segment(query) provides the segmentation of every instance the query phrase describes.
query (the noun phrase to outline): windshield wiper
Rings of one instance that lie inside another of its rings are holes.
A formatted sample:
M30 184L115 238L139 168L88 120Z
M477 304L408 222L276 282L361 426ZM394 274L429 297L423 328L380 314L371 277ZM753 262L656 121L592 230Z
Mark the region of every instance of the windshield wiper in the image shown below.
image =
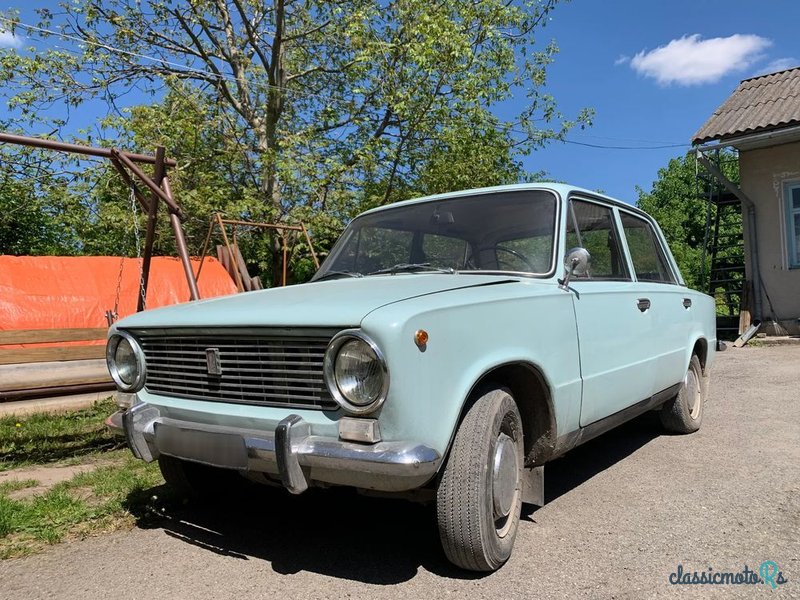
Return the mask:
M314 281L319 281L330 278L337 277L350 277L359 278L365 276L359 272L340 270L336 271L329 271L323 275L315 279Z
M451 268L443 268L430 266L430 263L400 263L390 267L384 268L370 272L366 275L370 275L406 272L425 271L452 274L456 273L455 269Z

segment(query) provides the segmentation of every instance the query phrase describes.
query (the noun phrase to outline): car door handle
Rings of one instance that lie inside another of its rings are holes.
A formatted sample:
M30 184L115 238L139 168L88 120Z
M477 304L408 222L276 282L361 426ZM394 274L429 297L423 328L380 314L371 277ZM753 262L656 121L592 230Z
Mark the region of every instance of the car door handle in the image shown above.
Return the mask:
M642 299L638 299L637 305L638 309L642 312L644 312L650 308L651 304L650 300L646 298L640 298Z
M684 298L683 301L683 306L685 309L689 309L692 305L692 300L689 298Z

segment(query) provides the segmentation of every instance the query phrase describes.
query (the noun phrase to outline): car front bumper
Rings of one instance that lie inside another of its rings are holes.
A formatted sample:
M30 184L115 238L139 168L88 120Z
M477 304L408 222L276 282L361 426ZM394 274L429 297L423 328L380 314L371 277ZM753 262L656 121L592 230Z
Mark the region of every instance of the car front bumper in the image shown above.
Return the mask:
M260 472L276 476L289 491L296 494L305 491L312 482L342 485L389 492L407 491L421 487L436 474L443 457L434 449L414 442L397 441L362 444L311 434L309 425L300 416L292 414L280 421L273 431L254 430L182 421L163 416L156 405L141 403L116 413L107 419L106 425L124 432L129 446L136 457L150 462L162 454L213 466L238 470Z

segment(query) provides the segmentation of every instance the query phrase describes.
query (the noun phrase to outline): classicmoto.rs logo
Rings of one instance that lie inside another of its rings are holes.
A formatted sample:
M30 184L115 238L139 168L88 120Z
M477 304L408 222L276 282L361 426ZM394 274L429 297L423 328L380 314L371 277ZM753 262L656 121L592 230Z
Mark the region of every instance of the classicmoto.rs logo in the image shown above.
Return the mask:
M679 564L674 572L669 575L669 583L675 585L768 585L773 589L788 582L775 561L766 560L759 566L758 570L752 570L746 564L742 570L737 572L729 571L716 571L711 567L704 571L689 571L684 569L683 565Z

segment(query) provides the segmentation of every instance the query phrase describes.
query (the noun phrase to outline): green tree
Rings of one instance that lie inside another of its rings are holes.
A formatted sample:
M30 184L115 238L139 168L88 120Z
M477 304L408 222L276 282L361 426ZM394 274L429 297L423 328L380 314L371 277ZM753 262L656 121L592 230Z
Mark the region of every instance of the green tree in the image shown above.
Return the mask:
M264 220L291 220L319 210L341 222L359 210L368 186L370 202L384 202L417 189L443 189L474 181L491 182L511 177L517 158L591 119L587 110L568 121L557 110L555 99L543 92L546 70L557 51L555 44L538 45L536 38L558 0L424 2L419 0L329 2L321 0L302 2L238 0L195 0L183 4L157 0L81 0L64 4L59 11L41 10L40 30L28 34L47 38L53 28L78 44L28 53L7 49L0 53L0 81L11 90L10 104L21 120L37 120L54 101L74 107L92 98L104 98L114 107L134 87L160 95L167 90L184 94L213 115L211 130L231 167L248 179L241 187L242 214ZM513 98L520 109L507 121L498 120L491 108ZM445 169L454 155L475 168L481 178L469 178L466 169ZM280 243L274 239L269 250L271 271L276 277ZM162 121L141 149L149 150L163 138ZM483 145L474 144L465 152L463 135L476 132ZM191 204L186 187L180 200Z
M29 255L75 254L81 251L81 243L73 228L65 226L68 200L70 196L64 186L77 175L70 169L73 165L41 151L18 147L5 147L0 150L0 254Z
M703 176L703 167L697 164L693 152L671 160L666 167L659 170L657 179L648 192L637 186L638 197L637 205L656 219L663 231L687 285L705 291L708 287L708 267L704 271L702 261L706 228L709 186L716 188L717 184L711 181L707 175ZM739 182L738 161L734 153L726 151L720 153L719 161L723 172L734 183ZM721 222L721 233L734 233L742 226L735 217ZM706 255L710 249L706 247Z

